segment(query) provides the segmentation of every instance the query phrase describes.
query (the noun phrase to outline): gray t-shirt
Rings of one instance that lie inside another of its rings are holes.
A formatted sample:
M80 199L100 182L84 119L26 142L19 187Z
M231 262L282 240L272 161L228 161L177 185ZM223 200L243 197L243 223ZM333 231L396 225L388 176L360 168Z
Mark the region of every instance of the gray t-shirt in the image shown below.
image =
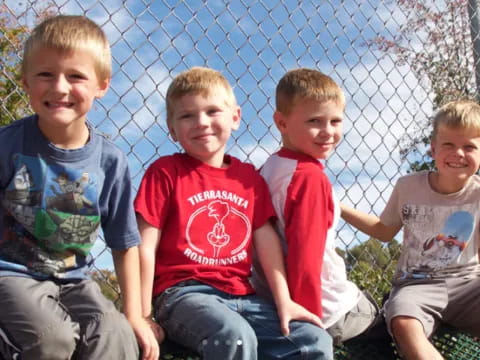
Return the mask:
M89 126L90 136L88 143L80 149L69 150L57 148L44 137L37 125L37 115L16 121L0 130L0 246L0 275L32 276L38 278L84 278L90 261L89 255L101 228L107 244L111 249L124 249L137 245L140 239L133 209L133 195L126 157L116 146Z
M385 208L380 218L385 225L403 225L403 240L402 251L393 281L423 278L440 278L456 276L478 276L480 270L478 254L479 244L480 198L480 177L476 175L472 176L466 186L458 192L450 194L441 194L434 191L429 183L427 170L405 176L399 179Z

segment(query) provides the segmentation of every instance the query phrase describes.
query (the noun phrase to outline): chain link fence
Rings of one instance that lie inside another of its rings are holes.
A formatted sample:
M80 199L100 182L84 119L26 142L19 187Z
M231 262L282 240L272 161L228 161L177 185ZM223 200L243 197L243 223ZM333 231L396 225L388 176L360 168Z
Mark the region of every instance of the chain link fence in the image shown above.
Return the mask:
M380 214L398 177L429 161L425 139L429 133L427 123L432 111L450 95L474 96L475 92L473 53L467 0L426 1L394 0L291 1L265 0L211 1L81 0L30 1L4 0L0 7L4 24L0 40L10 46L11 56L2 63L0 78L0 113L13 114L9 101L21 95L18 80L6 69L19 61L21 48L7 32L10 28L29 30L44 13L85 14L102 26L111 42L113 58L113 77L109 93L95 105L88 119L101 131L109 135L128 157L135 188L149 164L156 158L180 150L169 136L165 122L164 96L171 79L180 72L192 66L208 66L223 72L233 86L242 111L242 126L234 134L228 146L229 153L258 166L280 146L280 136L272 121L275 85L287 70L298 67L316 68L334 78L345 91L347 99L345 118L344 139L327 162L328 174L340 199L365 211ZM400 245L382 246L343 223L338 229L338 249L344 255L353 279L362 286L369 287L379 300L387 290ZM96 273L108 281L112 274L111 255L102 241L94 248ZM452 86L460 91L451 93ZM115 280L109 280L115 289Z

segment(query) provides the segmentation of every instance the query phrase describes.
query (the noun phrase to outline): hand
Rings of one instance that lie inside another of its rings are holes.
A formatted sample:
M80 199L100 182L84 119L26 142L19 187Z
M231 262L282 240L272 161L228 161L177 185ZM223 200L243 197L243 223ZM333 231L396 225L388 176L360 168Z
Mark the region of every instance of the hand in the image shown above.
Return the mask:
M162 327L156 322L150 318L146 318L145 320L146 320L154 334L156 338L158 343L160 344L164 341L165 337L165 333Z
M160 350L159 343L162 342L165 336L162 328L152 320L143 318L134 321L130 320L130 323L133 329L142 352L142 360L158 360L160 354Z
M325 328L320 318L306 309L302 306L291 300L290 300L281 306L278 306L277 310L280 321L281 331L284 336L288 336L290 332L289 329L289 322L293 320L304 321L309 322L322 328Z

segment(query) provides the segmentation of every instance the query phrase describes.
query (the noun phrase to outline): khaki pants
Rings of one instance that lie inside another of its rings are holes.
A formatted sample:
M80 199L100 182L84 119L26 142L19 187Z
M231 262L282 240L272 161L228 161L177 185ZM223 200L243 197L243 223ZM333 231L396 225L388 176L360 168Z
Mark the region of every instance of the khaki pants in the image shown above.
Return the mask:
M334 340L334 344L340 344L363 333L379 321L383 321L382 315L374 300L361 291L361 296L356 306L348 312L338 321L327 329L327 330Z
M389 299L385 304L385 317L390 332L390 324L392 319L397 316L406 316L416 318L422 323L426 336L430 337L442 322L463 331L468 332L475 336L480 336L480 300L480 277L475 278L456 278L409 280L395 286L391 292Z

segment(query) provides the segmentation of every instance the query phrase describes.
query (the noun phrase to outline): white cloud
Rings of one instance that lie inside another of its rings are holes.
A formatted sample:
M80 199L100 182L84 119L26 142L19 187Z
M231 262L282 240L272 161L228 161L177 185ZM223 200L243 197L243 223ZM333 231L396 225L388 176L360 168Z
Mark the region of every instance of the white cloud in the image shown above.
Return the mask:
M122 7L126 2L118 0L99 2L91 0L82 2L57 0L63 13L81 13L88 8L88 16L102 25L112 43L115 71L111 92L101 103L106 108L95 112L96 121L102 122L101 129L111 134L123 148L130 152L132 145L143 142L136 150L148 152L148 155L138 154L139 158L150 158L150 152L164 155L177 149L164 133L165 94L172 77L187 67L207 63L228 74L237 95L244 106L241 131L234 134L239 140L230 144L231 154L260 166L271 153L278 149L278 134L272 126L271 115L275 85L285 70L300 66L316 67L333 76L347 93L344 139L327 163L329 174L341 198L350 200L366 211L380 212L397 177L406 172L399 155L399 139L413 128L415 122L428 117L431 111L431 102L428 95L407 66L398 67L389 56L364 47L364 41L375 34L392 34L404 17L401 10L392 2L387 5L379 1L361 2L350 0L338 9L325 5L322 9L331 12L328 18L301 3L289 0L280 2L272 14L281 14L284 8L292 10L295 17L308 16L308 24L297 24L281 16L269 20L279 25L279 29L262 37L263 21L257 13L249 13L244 6L261 6L257 3L247 1L236 12L227 7L231 15L223 14L222 23L214 27L230 31L224 38L232 44L213 48L213 41L207 39L210 35L198 30L212 28L212 13L204 18L199 15L206 11L206 3L196 8L202 11L188 20L192 24L185 31L183 24L173 18L178 15L175 10L161 14L153 11L154 4L129 2L129 6L144 6L146 16L134 17ZM17 1L5 0L6 5L17 14L26 10ZM299 30L307 26L314 40L305 43ZM226 6L220 1L214 1L213 16L221 13ZM351 236L351 230L340 229L338 234L342 237ZM141 171L136 159L132 157L132 166ZM233 54L222 53L224 48L233 48Z

